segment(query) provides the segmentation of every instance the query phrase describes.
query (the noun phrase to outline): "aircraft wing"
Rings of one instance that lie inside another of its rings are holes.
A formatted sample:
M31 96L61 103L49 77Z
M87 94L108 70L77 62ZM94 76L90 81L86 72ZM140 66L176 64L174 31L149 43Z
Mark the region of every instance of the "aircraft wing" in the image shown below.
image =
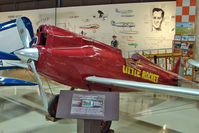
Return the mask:
M102 84L109 85L113 86L126 88L139 90L144 91L148 91L156 93L162 93L171 95L176 96L188 98L193 99L199 99L199 89L186 88L182 87L173 86L163 85L157 84L147 83L132 81L122 80L107 78L92 76L88 77L85 79L90 82Z
M194 59L190 59L189 58L188 63L196 67L199 67L199 61L193 60Z
M28 85L29 86L33 85L37 85L37 84L30 82L17 79L8 78L4 77L0 77L0 86L23 86Z

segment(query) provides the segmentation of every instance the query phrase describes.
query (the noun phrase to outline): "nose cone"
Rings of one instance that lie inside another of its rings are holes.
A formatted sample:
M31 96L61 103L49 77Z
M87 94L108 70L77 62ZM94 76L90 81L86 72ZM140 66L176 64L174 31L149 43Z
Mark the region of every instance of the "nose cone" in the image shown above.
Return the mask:
M38 61L39 56L39 52L37 48L25 48L27 49L23 49L15 51L14 54L23 61L28 62L26 61L33 60Z

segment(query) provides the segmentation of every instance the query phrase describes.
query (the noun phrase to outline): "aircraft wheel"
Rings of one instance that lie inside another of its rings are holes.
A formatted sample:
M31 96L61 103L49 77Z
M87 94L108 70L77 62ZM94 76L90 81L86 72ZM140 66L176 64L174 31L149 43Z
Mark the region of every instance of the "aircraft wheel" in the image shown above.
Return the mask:
M57 107L58 105L59 95L54 95L56 96L53 96L50 100L48 104L48 112L50 116L55 118L56 116Z
M110 129L112 121L102 121L101 124L101 133L108 133Z

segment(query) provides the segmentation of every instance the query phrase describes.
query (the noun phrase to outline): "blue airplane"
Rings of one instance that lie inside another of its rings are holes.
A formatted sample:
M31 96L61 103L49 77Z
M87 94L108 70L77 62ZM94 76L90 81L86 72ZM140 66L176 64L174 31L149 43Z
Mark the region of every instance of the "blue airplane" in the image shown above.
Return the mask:
M16 18L15 20L13 20L3 23L0 24L0 41L1 39L0 48L0 70L5 70L9 69L18 68L16 64L19 62L19 58L18 57L14 55L14 51L24 48L24 47L19 35L17 34L18 30L17 32ZM3 77L0 77L0 86L9 86L28 85L35 85L37 84L21 80ZM30 41L30 45L32 45L35 39L34 38L34 34L31 21L27 18L26 17L22 17L22 19L28 32L29 32L29 39L33 41ZM10 47L11 46L13 47Z

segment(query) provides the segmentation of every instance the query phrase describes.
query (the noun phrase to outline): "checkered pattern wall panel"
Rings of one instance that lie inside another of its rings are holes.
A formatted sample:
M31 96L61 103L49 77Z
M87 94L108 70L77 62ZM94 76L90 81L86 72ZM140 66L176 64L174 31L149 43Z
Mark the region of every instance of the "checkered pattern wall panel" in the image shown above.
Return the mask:
M196 1L198 0L176 0L176 22L195 22L196 18Z

